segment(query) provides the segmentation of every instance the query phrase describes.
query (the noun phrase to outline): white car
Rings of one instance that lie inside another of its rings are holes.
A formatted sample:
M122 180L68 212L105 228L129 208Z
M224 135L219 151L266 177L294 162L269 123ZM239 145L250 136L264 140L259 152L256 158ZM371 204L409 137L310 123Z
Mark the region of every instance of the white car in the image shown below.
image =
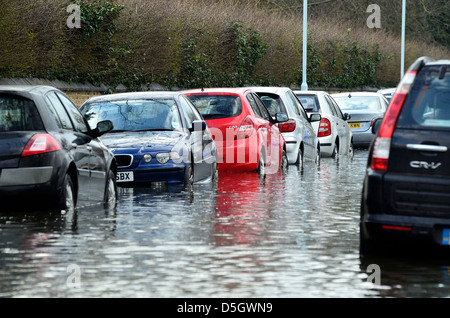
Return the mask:
M321 91L293 91L303 105L303 107L308 114L321 114L321 121L312 124L317 134L320 144L321 153L322 157L330 157L337 159L342 155L353 158L353 134L347 122L351 116L347 114L343 114L336 102L327 92Z
M303 167L303 160L312 161L320 165L321 150L319 141L316 132L311 124L320 121L321 117L317 113L309 117L291 89L287 87L251 87L259 96L266 106L273 118L276 113L285 113L289 116L289 121L278 124L281 132L286 142L287 154L289 164L296 164Z

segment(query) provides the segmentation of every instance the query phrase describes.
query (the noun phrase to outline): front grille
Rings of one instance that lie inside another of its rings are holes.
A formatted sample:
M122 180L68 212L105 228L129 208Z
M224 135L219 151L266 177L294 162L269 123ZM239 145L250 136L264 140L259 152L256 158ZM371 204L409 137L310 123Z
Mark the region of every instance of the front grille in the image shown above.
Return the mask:
M131 155L115 155L116 161L119 169L120 168L125 168L131 166L133 160L133 156Z
M393 198L395 214L426 216L435 217L450 218L450 186L446 185L411 183L401 183L395 185L393 189Z

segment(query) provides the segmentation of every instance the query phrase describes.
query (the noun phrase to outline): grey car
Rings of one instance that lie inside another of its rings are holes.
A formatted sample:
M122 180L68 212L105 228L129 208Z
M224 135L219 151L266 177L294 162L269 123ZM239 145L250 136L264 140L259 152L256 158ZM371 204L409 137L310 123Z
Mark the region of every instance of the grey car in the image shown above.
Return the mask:
M389 104L383 94L372 92L350 92L346 93L333 94L331 95L338 104L342 111L350 114L351 118L348 123L353 133L355 147L368 148L374 137L371 131L374 121L378 118L383 118Z

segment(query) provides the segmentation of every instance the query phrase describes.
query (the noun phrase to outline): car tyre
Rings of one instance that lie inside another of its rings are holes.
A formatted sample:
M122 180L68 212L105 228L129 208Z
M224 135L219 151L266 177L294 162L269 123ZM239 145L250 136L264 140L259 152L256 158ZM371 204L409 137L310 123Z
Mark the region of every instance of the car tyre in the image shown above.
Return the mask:
M337 145L338 144L335 144L333 149L331 157L336 160L339 160L339 149Z
M280 169L282 173L286 173L287 172L289 163L288 164L288 159L286 151L283 149L282 153L282 157L280 161Z
M302 148L299 148L297 159L296 163L295 163L298 167L299 169L303 169L303 165L304 161L303 152Z
M260 177L265 177L266 173L266 166L265 157L264 153L261 153L259 157L259 161L257 171Z
M354 149L353 142L351 142L349 149L349 158L352 159L353 159L354 155Z
M117 189L116 180L114 172L110 170L108 176L106 183L104 199L104 203L106 208L114 208L117 204L118 196Z
M63 185L61 190L59 196L57 207L58 210L66 212L71 212L75 210L76 202L76 198L75 189L71 176L67 173L64 178Z
M186 189L188 189L188 190L192 188L194 181L194 172L193 163L191 162L186 165L185 174L185 179L184 184Z
M316 152L316 157L315 162L317 166L320 166L321 155L319 147Z

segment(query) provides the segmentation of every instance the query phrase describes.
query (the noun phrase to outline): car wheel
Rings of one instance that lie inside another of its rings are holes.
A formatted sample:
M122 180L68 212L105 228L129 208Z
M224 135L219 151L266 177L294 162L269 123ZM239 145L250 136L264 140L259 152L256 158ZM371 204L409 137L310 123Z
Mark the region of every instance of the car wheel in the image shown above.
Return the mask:
M184 184L187 189L189 189L193 186L194 180L194 174L193 163L189 163L186 165L185 174L185 180Z
M266 166L265 157L264 153L261 153L259 157L259 161L257 171L260 177L264 177L266 174Z
M75 210L76 201L75 188L72 179L70 175L66 174L64 178L63 186L60 193L57 206L58 210L66 212L71 212Z
M117 191L116 180L115 176L113 172L114 171L109 171L108 178L106 184L104 199L104 203L106 208L113 208L116 206L118 197Z
M339 149L337 145L338 144L335 144L333 149L331 157L336 160L340 159L339 158Z
M295 164L299 167L297 168L302 169L303 167L304 160L303 156L303 152L302 148L299 148L297 159L297 160Z
M351 142L349 149L349 158L352 159L353 159L354 155L354 149L353 142Z
M379 244L377 244L374 241L367 238L362 227L360 223L360 256L362 256L372 254L376 254L379 250Z
M317 166L320 166L321 155L319 147L316 152L316 157L315 162Z
M283 148L282 157L280 163L280 169L282 173L283 173L287 172L288 168L288 160L287 155L285 150Z

